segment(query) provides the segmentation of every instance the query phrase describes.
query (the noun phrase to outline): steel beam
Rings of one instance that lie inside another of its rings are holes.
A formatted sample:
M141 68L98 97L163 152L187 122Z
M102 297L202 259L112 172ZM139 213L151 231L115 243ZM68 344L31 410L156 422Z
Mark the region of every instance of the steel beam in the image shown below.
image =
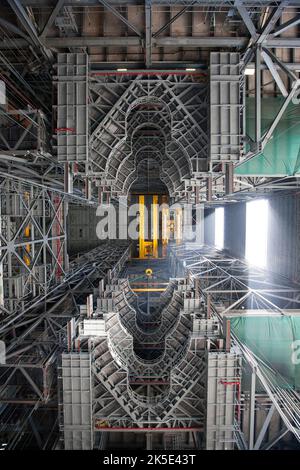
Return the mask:
M59 12L63 6L65 2L65 0L57 0L57 2L50 15L47 21L41 34L40 38L46 37L48 31L51 27L57 16Z
M289 429L285 428L282 428L276 436L276 437L272 439L272 441L265 445L262 449L263 450L269 450L278 442L289 432Z
M112 13L120 20L130 29L135 32L138 36L142 37L143 36L141 31L134 25L130 22L115 8L111 5L111 3L105 0L98 0L99 2L100 3Z
M165 5L173 6L177 5L192 6L192 5L211 6L211 0L153 0L154 5ZM256 7L260 6L262 8L270 6L270 0L260 0L259 4L254 0L243 0L243 5L246 7ZM145 1L141 0L110 0L110 3L114 5L143 5ZM28 6L49 6L49 0L21 0L22 4ZM233 4L233 0L214 0L213 4L215 8L216 7L225 7L232 8ZM99 0L79 0L82 7L97 5ZM66 6L78 6L78 0L66 0ZM299 0L289 0L289 7L295 7L299 6Z
M263 30L259 35L257 39L257 44L261 44L266 40L267 40L268 36L279 19L285 7L287 6L288 2L284 0L280 2L280 3L275 10L274 8L273 10L268 18Z
M179 37L164 37L156 38L155 42L155 46L160 47L169 47L167 46L176 47L197 47L219 48L223 47L228 48L232 48L236 47L241 48L247 45L248 39L247 37L196 37ZM299 47L300 45L300 38L299 40Z

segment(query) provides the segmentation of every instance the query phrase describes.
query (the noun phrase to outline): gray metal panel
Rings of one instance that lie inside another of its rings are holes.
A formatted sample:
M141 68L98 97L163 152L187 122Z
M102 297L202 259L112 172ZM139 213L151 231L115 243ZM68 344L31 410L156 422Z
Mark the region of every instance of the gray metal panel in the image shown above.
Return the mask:
M225 205L224 212L224 248L228 250L232 255L237 257L244 258L245 254L245 245L246 223L246 207L245 203L235 203L233 204Z
M92 397L91 374L91 361L89 353L71 354L62 354L62 375L63 397L63 418L64 442L66 450L87 450L93 448L92 415Z
M241 149L242 125L243 120L242 116L243 112L242 101L242 79L240 67L240 56L238 53L216 52L210 53L210 158L212 162L221 161L234 161L239 160Z
M84 162L88 160L89 121L88 120L88 77L89 63L87 54L79 53L78 54L72 53L67 54L63 53L58 54L57 71L58 78L57 87L57 150L58 160L62 162Z

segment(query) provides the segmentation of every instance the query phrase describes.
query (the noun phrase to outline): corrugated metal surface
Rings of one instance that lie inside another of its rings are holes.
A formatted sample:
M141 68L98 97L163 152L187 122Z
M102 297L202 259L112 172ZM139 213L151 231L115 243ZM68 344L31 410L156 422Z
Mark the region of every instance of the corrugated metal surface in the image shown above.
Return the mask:
M230 204L225 206L224 217L224 249L226 249L234 256L241 258L243 258L245 254L245 236L246 218L245 203L236 203L234 204Z

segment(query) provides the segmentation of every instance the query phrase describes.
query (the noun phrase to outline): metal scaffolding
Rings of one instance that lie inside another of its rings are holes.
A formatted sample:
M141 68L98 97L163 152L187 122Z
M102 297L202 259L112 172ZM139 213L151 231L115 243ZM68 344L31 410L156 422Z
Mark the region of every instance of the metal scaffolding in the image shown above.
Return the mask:
M58 408L57 369L60 352L64 349L68 350L72 341L75 326L80 320L82 309L79 305L86 305L87 298L95 293L99 287L99 282L104 279L111 280L118 274L130 254L128 244L111 243L95 249L83 255L71 263L69 272L63 279L41 296L34 299L22 310L18 310L3 320L0 327L0 337L6 344L6 363L0 365L0 398L1 404L0 413L2 426L1 435L10 448L26 446L32 438L28 416L37 417L40 426L43 426L43 419L39 419L39 414L43 413L48 416L49 422L46 429L42 430L39 442L36 444L41 448L53 448L58 438ZM52 430L50 440L49 431L50 426ZM22 423L14 428L16 422Z
M296 315L299 311L299 289L297 285L293 286L283 278L269 274L263 270L249 265L244 261L225 255L211 247L185 245L172 248L170 258L172 272L177 275L187 274L189 278L194 280L205 303L208 317L219 321L228 347L237 347L241 352L243 360L243 368L242 379L234 377L225 385L234 387L239 397L239 414L242 420L242 426L236 429L235 441L238 448L259 449L263 443L266 448L270 448L288 433L292 434L296 440L300 440L299 426L300 402L298 390L293 389L280 374L274 364L268 364L264 361L264 357L260 357L253 353L249 347L242 343L230 327L230 317L235 314L240 316L253 314L264 315ZM267 429L274 414L279 417L282 423L283 431L277 439L265 441ZM257 428L256 419L257 414L264 405L269 413L265 413L265 419ZM258 382L263 388L263 394L257 393ZM242 407L242 402L243 392L248 406ZM245 376L250 377L250 387L247 389Z

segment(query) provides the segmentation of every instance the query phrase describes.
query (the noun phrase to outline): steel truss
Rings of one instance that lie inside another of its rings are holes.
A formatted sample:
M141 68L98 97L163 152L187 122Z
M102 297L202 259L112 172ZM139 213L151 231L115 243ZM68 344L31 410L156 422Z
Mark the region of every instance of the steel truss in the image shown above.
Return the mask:
M45 294L54 282L58 281L64 275L67 264L65 222L66 212L65 197L52 191L12 179L3 178L1 182L1 216L1 230L0 234L1 242L2 285L3 296L0 308L2 316L17 310L23 310L27 302L31 302L34 297Z
M293 286L284 278L268 274L263 270L250 266L244 261L230 257L210 247L200 246L185 245L177 247L172 247L170 261L174 275L180 275L187 274L196 284L205 302L208 317L218 319L222 327L225 337L229 316L247 313L281 315L288 315L298 311L300 304L300 291L297 285ZM230 335L232 345L238 346L243 356L244 368L251 377L251 385L248 397L248 428L243 434L237 427L236 434L236 443L239 448L257 449L262 448L268 449L272 447L284 436L290 431L299 443L300 437L299 417L300 413L300 398L298 392L292 389L272 366L267 364L242 343L238 339L229 329L226 341L230 344ZM266 441L266 432L274 414L282 419L283 427L278 436L269 442ZM260 407L267 410L260 429L255 427L255 417ZM265 391L264 400L256 393L256 381L261 383ZM242 382L238 381L233 386L239 387L240 399L244 392ZM283 385L278 385L278 376Z

